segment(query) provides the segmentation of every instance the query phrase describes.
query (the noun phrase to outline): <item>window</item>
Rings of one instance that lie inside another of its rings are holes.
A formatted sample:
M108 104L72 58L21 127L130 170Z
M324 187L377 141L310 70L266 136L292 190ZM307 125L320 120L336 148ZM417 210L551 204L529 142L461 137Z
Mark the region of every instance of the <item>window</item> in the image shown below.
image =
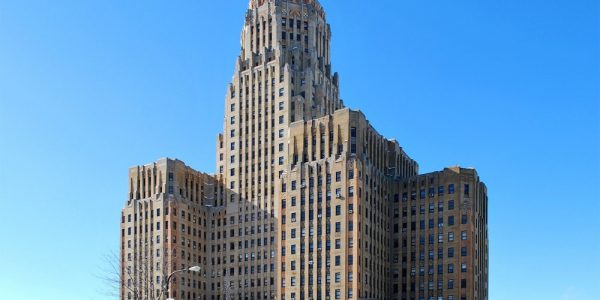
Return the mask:
M466 257L468 253L467 252L467 248L465 247L461 247L461 256L465 257L465 255Z
M278 134L279 138L283 138L284 136L284 130L282 129L281 128L278 132Z
M283 143L279 143L278 148L279 152L285 151L284 150L284 145Z
M448 216L448 225L450 226L454 225L455 221L454 223L454 216Z
M341 256L336 256L335 259L335 264L336 266L340 266L341 264Z
M454 257L454 248L450 247L452 248L448 248L448 258L450 258Z
M337 205L336 208L336 216L342 215L341 214L341 205Z
M336 175L336 182L340 182L341 180L341 172L337 171L339 172L336 172L335 177Z
M283 124L284 122L284 116L279 116L279 124Z
M467 240L467 231L462 231L461 234L461 240Z
M448 273L454 273L454 265L452 264L448 264Z
M233 124L231 125L235 124L235 116L232 116L230 119L230 124Z
M353 188L352 186L348 188L348 197L353 197L354 195L354 186Z
M448 208L449 210L453 210L454 208L454 200L449 200L448 204Z
M453 232L449 232L448 235L448 241L450 242L454 241L454 234Z
M448 193L450 194L454 194L455 191L454 184L449 184L448 189Z
M340 272L336 272L335 275L335 282L337 283L341 282L341 274Z
M279 110L283 110L284 108L284 102L279 102L279 105L278 103Z
M453 289L454 287L454 281L453 279L449 279L448 282L448 289Z
M468 218L466 214L463 214L461 217L461 224L463 224L463 225L468 223Z
M469 184L464 184L464 195L468 196L469 194Z
M341 232L341 224L340 222L336 222L335 225L335 229L337 233Z
M279 95L280 97L284 95L284 88L280 88L279 91Z

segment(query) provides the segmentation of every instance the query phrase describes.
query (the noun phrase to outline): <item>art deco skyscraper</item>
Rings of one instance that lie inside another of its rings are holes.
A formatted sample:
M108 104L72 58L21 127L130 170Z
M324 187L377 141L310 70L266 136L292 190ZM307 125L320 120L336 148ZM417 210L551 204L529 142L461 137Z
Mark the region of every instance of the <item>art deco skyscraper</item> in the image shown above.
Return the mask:
M249 4L241 37L241 48L233 78L226 92L224 133L217 137L217 174L213 176L194 171L179 161L164 159L152 164L130 169L130 192L121 223L122 299L156 299L163 294L161 286L172 271L195 265L201 265L201 274L179 273L171 287L171 296L182 299L434 299L487 299L487 220L476 217L488 213L484 204L470 220L478 220L479 238L476 270L468 255L462 259L466 264L470 282L459 289L446 283L444 276L431 277L418 277L412 268L446 263L441 259L416 263L412 256L426 248L405 245L416 238L416 232L409 236L408 228L416 231L417 215L399 217L395 211L408 210L409 202L399 202L400 194L412 192L412 184L420 180L417 163L408 156L396 141L383 138L370 124L362 113L345 108L339 96L338 75L332 71L330 53L331 32L324 10L316 0L252 0ZM454 174L443 172L438 177L445 178ZM444 214L434 206L432 214ZM487 204L487 198L482 196L477 200ZM439 248L443 245L431 244L428 248Z

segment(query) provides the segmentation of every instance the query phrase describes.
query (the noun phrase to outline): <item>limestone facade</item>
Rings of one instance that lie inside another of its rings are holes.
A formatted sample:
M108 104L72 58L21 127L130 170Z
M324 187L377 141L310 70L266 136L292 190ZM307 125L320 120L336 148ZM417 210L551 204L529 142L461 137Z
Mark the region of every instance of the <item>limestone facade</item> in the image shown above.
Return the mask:
M134 167L129 170L129 195L122 213L121 234L121 258L122 266L121 299L159 299L166 276L175 270L197 265L202 268L200 273L179 273L171 284L171 297L178 299L199 299L210 300L233 299L253 300L264 299L487 299L487 199L485 187L472 169L451 168L437 173L419 175L418 165L395 140L386 139L373 128L362 112L346 108L339 96L339 76L332 71L330 52L331 31L323 7L315 0L252 0L249 4L241 36L241 49L234 74L225 97L224 132L216 137L216 174L210 175L193 170L178 160L162 159L152 164ZM408 200L405 195L453 184L458 197L449 200L448 194ZM442 233L446 239L450 232L456 235L454 242L421 245L419 239ZM456 272L429 273L431 265L437 270L440 263L445 271L452 263ZM459 223L466 213L468 223L449 225L447 219L451 216ZM434 228L420 228L421 220L429 224L431 218L436 222ZM452 247L456 256L436 256L440 250L445 254ZM408 214L426 205L425 214ZM471 194L459 194L467 184ZM454 200L455 210L439 208L445 208ZM467 247L467 256L460 256L463 247ZM428 210L430 202L434 203L433 211ZM460 239L464 231L468 239ZM430 259L431 248L436 255ZM465 262L466 273L460 268Z

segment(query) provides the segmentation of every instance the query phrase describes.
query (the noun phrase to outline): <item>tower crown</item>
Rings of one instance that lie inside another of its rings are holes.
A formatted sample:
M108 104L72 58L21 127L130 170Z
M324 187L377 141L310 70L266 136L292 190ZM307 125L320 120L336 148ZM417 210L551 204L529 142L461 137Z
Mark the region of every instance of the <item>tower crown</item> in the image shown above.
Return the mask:
M267 0L250 0L249 3L248 8L250 9L257 8L261 6L267 2Z
M271 1L273 1L277 7L278 6L284 4L294 4L313 5L315 9L320 12L320 14L324 15L324 11L318 0L275 0L277 1L269 0L250 0L248 6L249 9L255 9Z

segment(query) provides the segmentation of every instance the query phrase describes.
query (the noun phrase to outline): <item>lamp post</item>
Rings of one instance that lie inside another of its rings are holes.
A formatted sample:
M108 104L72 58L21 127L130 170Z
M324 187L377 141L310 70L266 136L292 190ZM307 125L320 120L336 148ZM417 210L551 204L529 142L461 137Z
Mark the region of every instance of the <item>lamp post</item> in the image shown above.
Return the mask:
M174 298L170 298L170 293L169 289L170 283L171 278L176 274L182 272L190 271L191 272L198 272L202 269L198 266L195 266L188 268L174 271L168 276L164 286L164 294L166 295L167 299L168 300L172 299Z

